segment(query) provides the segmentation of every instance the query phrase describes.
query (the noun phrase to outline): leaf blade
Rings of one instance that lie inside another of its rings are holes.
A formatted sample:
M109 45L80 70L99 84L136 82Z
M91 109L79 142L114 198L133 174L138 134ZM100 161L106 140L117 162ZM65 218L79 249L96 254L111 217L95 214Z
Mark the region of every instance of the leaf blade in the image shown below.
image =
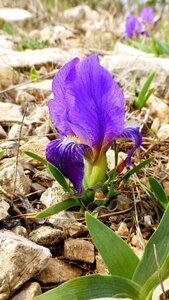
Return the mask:
M33 152L29 151L23 151L23 153L32 158L38 161L47 166L47 162L44 158Z
M131 176L140 170L148 164L152 162L154 159L154 157L151 157L147 159L142 162L136 166L134 167L121 178L118 182L118 183L124 180L128 180Z
M156 262L154 254L154 243L156 246L157 255L160 266L162 265L165 260L165 259L169 252L169 205L168 205L164 213L160 223L158 227L149 240L145 248L143 256L136 269L132 279L136 282L141 285L144 285L145 283L148 279L156 270Z
M112 297L116 295L120 296L120 295L124 296L131 297L131 299L138 300L139 290L140 287L136 284L127 279L116 276L104 275L98 275L94 275L86 276L79 278L74 279L67 282L54 289L34 298L34 300L74 300L88 300L93 299L99 297Z
M124 277L129 279L133 277L132 276L137 265L139 261L138 257L135 254L126 243L104 224L86 212L86 222L89 232L96 247L100 253L109 271L112 275L116 275Z
M156 179L151 176L149 178L148 177L149 183L153 192L154 196L156 199L161 205L165 210L168 204L168 199L166 194L162 186Z
M78 199L72 198L71 199L67 199L52 206L51 206L48 208L42 211L35 216L35 218L39 219L41 218L45 218L51 216L60 212L76 206L81 206L80 201Z
M63 174L56 168L48 162L47 161L47 166L50 172L58 183L63 187L64 191L69 192L70 192L70 189Z

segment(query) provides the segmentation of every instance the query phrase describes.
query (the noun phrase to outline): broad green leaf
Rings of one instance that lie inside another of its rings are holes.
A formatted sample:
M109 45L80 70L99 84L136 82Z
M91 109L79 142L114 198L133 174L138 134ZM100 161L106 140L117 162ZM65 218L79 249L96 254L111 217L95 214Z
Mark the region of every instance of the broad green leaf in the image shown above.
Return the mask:
M118 182L118 183L124 180L128 180L132 175L136 173L143 168L148 164L152 162L154 159L154 157L151 157L147 159L142 162L138 165L134 167L121 178Z
M165 210L168 204L168 199L166 194L161 184L154 178L150 176L148 179L152 190L155 198L156 198L156 199L161 205Z
M47 161L47 165L50 172L58 183L63 187L64 191L69 192L70 192L70 189L67 183L63 174L56 168L49 163Z
M69 198L71 199L67 199L54 205L53 205L37 214L35 218L45 218L58 213L64 210L66 210L73 207L77 206L81 206L81 205L79 200L74 198Z
M149 300L147 299L151 300L152 299L151 296L155 288L160 284L159 279L158 271L156 271L145 283L142 287L140 291L140 299L144 299ZM160 274L161 278L163 281L169 277L169 252L161 268L160 269ZM156 268L157 270L157 266L156 264Z
M112 297L118 295L124 297L128 297L134 300L139 300L139 292L140 286L133 282L127 279L117 276L105 275L89 275L91 276L86 276L74 279L67 282L41 295L34 298L34 300L88 300L96 298L105 297Z
M47 165L47 161L42 157L33 152L29 151L23 151L23 153L32 158L40 162L45 165Z
M154 38L154 42L156 46L157 48L158 46L159 54L165 54L169 55L169 44L164 41Z
M2 158L6 151L7 150L4 150L0 151L0 160Z
M135 254L127 244L109 228L101 222L87 212L86 213L86 223L90 234L95 245L97 249L100 253L109 271L112 275L116 275L124 277L129 279L132 278L134 272L139 261L138 257Z
M154 72L150 74L143 86L139 94L138 98L134 101L134 105L139 109L140 109L145 106L146 102L148 98L152 92L150 94L149 90L150 86L156 75L156 73Z
M158 227L149 240L145 248L143 256L137 267L133 276L133 280L139 284L141 285L145 284L145 283L148 279L156 270L157 269L153 246L155 243L156 247L157 255L160 266L163 264L169 252L169 205L168 205L165 211Z

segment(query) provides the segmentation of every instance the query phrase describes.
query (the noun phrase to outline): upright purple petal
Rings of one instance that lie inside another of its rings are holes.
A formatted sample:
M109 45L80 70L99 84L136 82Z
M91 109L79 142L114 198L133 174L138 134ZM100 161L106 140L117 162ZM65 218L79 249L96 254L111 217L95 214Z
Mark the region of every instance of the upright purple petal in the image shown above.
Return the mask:
M125 29L127 37L132 38L136 37L140 34L142 29L142 25L138 18L134 15L131 15L126 18L126 27Z
M46 151L46 159L54 166L59 169L59 171L71 181L76 189L79 193L82 191L82 183L84 175L84 165L83 158L85 150L87 150L88 146L82 144L78 144L74 142L70 138L67 138L63 139L59 139L51 141L47 146Z
M67 99L65 96L66 84L67 77L70 81L70 79L74 72L76 64L79 62L79 58L74 58L74 59L67 63L62 67L60 71L58 71L53 80L52 85L52 91L54 95L54 99L51 99L48 104L50 114L54 122L55 126L59 131L65 135L69 135L73 134L73 133L69 125L68 119L68 115L69 111L74 105L75 104L71 102L71 99Z
M125 128L123 132L119 137L120 138L129 140L133 140L135 142L135 146L133 148L128 154L128 156L126 162L129 166L133 166L133 164L131 162L131 158L136 149L140 147L142 143L142 136L140 132L139 133L139 128L137 127L129 127Z
M153 8L149 6L146 7L145 6L141 12L141 17L144 23L152 24L154 23L155 15Z
M65 135L69 133L79 137L83 143L88 145L93 148L98 152L102 149L104 143L104 152L112 140L116 138L124 130L124 119L125 115L124 108L124 95L117 83L112 78L111 74L106 69L101 66L97 55L92 55L79 62L78 60L74 60L69 63L66 68L60 70L56 75L53 84L54 99L50 101L49 106L52 117L58 129L63 132L65 130ZM58 95L57 91L60 85L62 85L62 90ZM58 86L57 80L59 80L59 84Z

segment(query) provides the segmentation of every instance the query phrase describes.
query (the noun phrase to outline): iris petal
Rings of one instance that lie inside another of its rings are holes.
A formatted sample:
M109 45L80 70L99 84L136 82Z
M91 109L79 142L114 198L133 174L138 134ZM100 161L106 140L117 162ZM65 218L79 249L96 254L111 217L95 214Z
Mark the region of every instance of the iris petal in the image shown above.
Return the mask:
M134 15L131 15L126 18L126 33L127 37L132 38L134 34L137 35L139 35L140 34L142 29L142 25L138 18Z
M85 150L87 150L88 146L82 144L78 144L72 141L71 142L69 138L67 139L59 139L51 141L47 146L46 151L46 159L54 166L59 169L59 171L71 181L76 189L79 193L82 191L82 182L84 175L84 165L83 158Z
M135 145L133 149L128 153L128 158L127 156L126 162L129 166L133 166L133 164L131 162L131 158L136 149L140 147L142 143L142 136L140 132L139 133L139 128L137 127L128 127L124 129L123 133L119 135L119 138L128 139L133 140L135 143Z
M79 62L79 58L74 58L74 59L67 63L62 67L60 71L58 71L53 80L52 85L52 91L54 95L54 99L51 99L48 104L50 114L54 122L56 129L57 127L61 134L62 133L66 135L73 135L73 133L68 122L68 113L69 111L73 106L71 99L67 99L65 96L65 90L66 88L65 83L68 77L70 82L71 76L72 76L75 69L76 64Z
M52 118L54 121L57 128L66 135L68 134L77 136L81 139L83 143L93 148L97 149L97 152L103 151L102 147L104 142L104 153L109 144L124 130L124 119L125 115L124 108L124 95L117 83L112 78L111 74L106 69L101 66L97 55L92 55L79 62L79 59L74 59L60 70L56 75L53 84L54 99L49 102L49 107ZM61 87L61 91L57 90Z

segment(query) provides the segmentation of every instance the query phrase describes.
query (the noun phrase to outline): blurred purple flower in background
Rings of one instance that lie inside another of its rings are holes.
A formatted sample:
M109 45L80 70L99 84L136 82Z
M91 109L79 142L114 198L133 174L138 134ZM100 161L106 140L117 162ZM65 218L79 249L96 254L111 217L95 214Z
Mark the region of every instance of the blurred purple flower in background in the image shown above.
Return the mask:
M134 39L138 37L141 32L142 28L142 24L139 20L135 15L131 15L126 18L126 25L125 23L126 28L125 29L127 37L132 38Z
M56 74L53 80L52 89L55 98L49 101L49 111L55 125L58 129L60 134L59 138L50 142L47 146L46 153L46 157L49 162L57 168L71 181L79 194L83 188L90 187L99 182L104 181L105 177L107 164L106 157L106 152L116 138L132 139L135 143L134 148L129 152L126 163L131 166L131 157L135 150L141 145L142 139L138 127L132 127L124 128L125 111L124 108L124 95L117 83L113 80L111 75L105 68L101 66L97 55L92 55L80 61L79 58L75 58L63 66L60 71Z
M154 23L155 15L153 8L149 6L146 7L145 6L141 12L141 18L143 22L143 23L152 24Z

